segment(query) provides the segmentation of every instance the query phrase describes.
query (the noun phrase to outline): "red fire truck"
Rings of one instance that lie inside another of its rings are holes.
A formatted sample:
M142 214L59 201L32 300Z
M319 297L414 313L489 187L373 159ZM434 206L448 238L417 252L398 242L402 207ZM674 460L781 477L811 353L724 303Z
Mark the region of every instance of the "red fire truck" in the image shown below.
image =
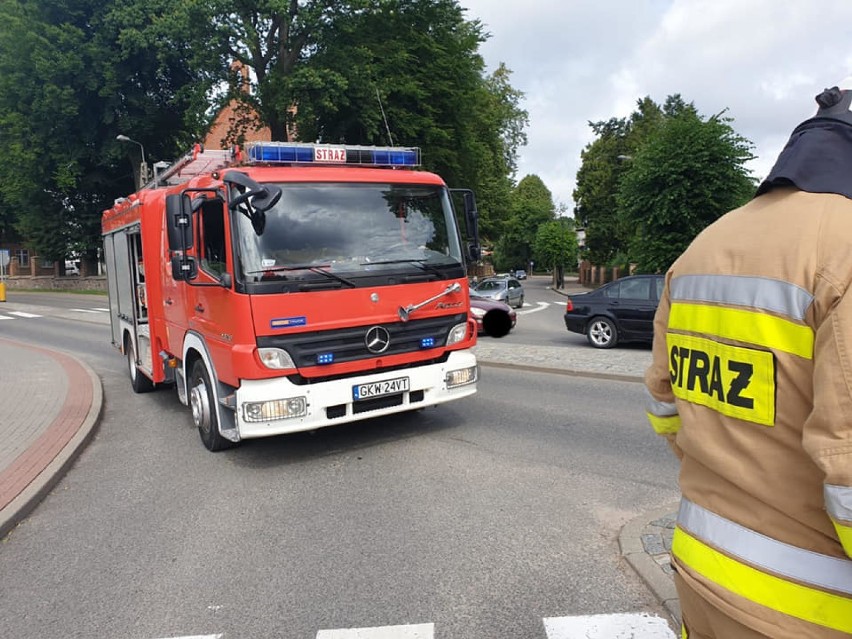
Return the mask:
M154 181L104 212L102 223L107 268L112 342L126 356L131 384L135 393L173 384L182 403L189 406L204 445L214 452L246 439L296 432L430 406L473 395L479 372L473 352L477 330L470 314L465 262L479 258L476 203L471 190L451 191L438 175L420 170L420 149L262 142L240 151L194 151L155 177ZM465 232L463 239L453 202L458 202Z

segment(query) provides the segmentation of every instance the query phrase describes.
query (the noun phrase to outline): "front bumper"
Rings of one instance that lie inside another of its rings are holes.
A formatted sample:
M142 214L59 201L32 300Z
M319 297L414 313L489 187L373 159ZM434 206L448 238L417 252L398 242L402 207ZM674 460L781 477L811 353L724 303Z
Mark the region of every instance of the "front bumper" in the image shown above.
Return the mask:
M303 385L294 384L285 378L258 380L243 380L236 392L236 418L240 438L247 439L304 431L432 406L472 395L476 392L476 382L448 389L445 379L448 372L476 367L476 357L469 351L452 351L446 362L405 369ZM305 416L260 422L246 421L243 407L244 403L283 400L298 397L306 397L307 409ZM401 378L409 378L409 389L401 393L368 400L354 401L353 386Z

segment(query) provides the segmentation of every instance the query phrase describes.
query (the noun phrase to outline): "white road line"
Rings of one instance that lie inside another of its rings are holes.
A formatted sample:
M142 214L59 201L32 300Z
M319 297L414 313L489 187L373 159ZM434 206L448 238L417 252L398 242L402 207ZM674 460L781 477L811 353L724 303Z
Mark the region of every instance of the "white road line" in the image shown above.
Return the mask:
M75 308L71 308L70 311L86 313L90 313L99 314L103 311L100 309L89 309Z
M434 623L425 624L389 626L368 628L357 628L330 630L321 630L316 634L316 639L433 639L434 633Z
M109 312L110 310L109 308L95 307L94 310L99 311L105 312Z
M624 613L582 616L543 618L547 639L676 639L676 636L664 619L644 613Z
M14 318L7 316L0 315L0 320L10 320L14 319Z
M532 313L540 311L549 306L549 302L538 302L538 307L534 308L530 308L526 310L521 310L517 311L517 315L523 315ZM526 309L526 303L524 307Z
M10 314L22 318L34 318L43 317L40 315L32 314L24 312L16 311L9 311Z
M223 636L223 634L215 634L211 635L197 635L177 637L167 638L170 639L221 639Z

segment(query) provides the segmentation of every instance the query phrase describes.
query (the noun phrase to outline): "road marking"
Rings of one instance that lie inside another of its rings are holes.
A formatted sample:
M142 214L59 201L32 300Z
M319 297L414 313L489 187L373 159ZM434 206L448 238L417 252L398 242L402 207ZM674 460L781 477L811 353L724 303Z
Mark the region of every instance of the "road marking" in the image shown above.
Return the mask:
M110 310L109 308L95 307L94 310L105 312L109 312Z
M75 308L71 308L70 311L86 313L93 313L98 314L104 312L108 312L108 309L89 309Z
M170 639L222 639L223 634L214 634L212 635L197 635L177 637L167 638Z
M545 618L544 623L547 639L677 639L665 619L645 613L622 613L614 614Z
M316 639L432 639L434 635L434 623L425 624L389 626L367 628L356 628L332 630L321 630L316 634Z
M549 306L549 302L538 302L538 308L531 308L527 310L521 310L517 311L517 315L523 315L532 313L540 311ZM526 308L526 303L525 306Z
M34 318L43 317L40 315L32 314L24 312L16 311L9 311L9 314L14 315L21 318Z
M0 316L0 320L11 320L15 318L7 316L1 315Z

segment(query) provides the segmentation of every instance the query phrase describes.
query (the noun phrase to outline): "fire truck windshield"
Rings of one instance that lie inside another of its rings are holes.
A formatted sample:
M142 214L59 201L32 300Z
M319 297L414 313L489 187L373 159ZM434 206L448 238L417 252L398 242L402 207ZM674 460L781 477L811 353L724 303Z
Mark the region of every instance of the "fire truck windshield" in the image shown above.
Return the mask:
M281 183L282 196L276 205L267 211L263 233L258 235L247 216L236 215L241 279L258 293L265 289L252 283L275 282L279 284L289 282L324 281L330 284L351 286L374 285L401 275L416 275L433 279L457 278L464 276L462 251L458 230L447 190L443 186L421 185L329 183Z

